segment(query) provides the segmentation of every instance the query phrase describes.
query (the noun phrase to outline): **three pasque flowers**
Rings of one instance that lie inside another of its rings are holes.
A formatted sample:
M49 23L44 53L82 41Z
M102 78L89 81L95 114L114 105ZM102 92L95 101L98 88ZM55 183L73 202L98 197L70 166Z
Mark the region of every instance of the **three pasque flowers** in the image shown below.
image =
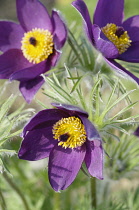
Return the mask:
M48 170L49 178L51 185L55 191L63 190L67 188L74 180L84 161L90 175L99 179L103 179L103 152L102 141L98 132L92 123L88 119L88 114L76 106L56 103L52 105L56 108L41 111L33 117L23 130L23 140L18 155L20 159L33 161L49 157ZM51 17L48 13L46 9L38 0L16 0L17 9L17 13L20 24L8 21L0 21L0 49L3 53L0 57L0 79L18 80L20 84L19 88L22 94L29 104L33 97L44 82L42 74L46 73L51 67L55 66L59 58L63 46L67 38L67 30L65 25L58 12L53 10ZM84 20L86 32L90 41L95 48L102 53L107 63L120 73L125 73L132 78L139 84L138 78L115 61L115 59L123 60L129 62L139 62L139 16L132 17L123 22L123 18L124 0L99 0L94 15L94 22L92 23L85 3L81 0L75 0L72 4L80 13Z
M17 14L20 24L8 21L0 21L0 49L3 53L0 57L0 79L4 79L17 80L20 82L19 88L26 101L30 103L32 99L38 90L42 85L44 81L42 74L44 74L54 66L55 66L60 56L62 48L67 38L67 30L65 24L57 11L53 10L51 17L48 13L45 7L37 0L16 0Z
M52 105L57 108L43 110L36 114L25 127L23 131L23 140L18 155L20 159L28 160L33 161L49 157L48 170L49 180L52 187L55 191L65 190L74 180L81 167L84 161L90 175L99 179L103 179L103 153L102 142L98 132L92 123L88 119L88 114L79 108L75 106L63 104L56 104L56 103Z

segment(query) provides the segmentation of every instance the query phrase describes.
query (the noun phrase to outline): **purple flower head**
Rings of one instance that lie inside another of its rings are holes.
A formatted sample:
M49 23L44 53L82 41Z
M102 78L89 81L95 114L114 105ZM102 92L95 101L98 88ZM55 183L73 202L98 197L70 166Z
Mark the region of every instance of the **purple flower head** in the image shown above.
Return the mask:
M98 0L98 2L94 13L93 24L92 24L87 7L83 0L75 0L72 4L77 10L81 15L84 21L85 30L89 39L92 44L97 50L101 52L105 59L108 64L119 73L124 75L125 77L129 76L133 79L139 84L139 78L138 78L114 60L117 59L122 60L128 62L139 63L139 15L131 17L124 21L123 20L124 12L123 14L124 6L124 0Z
M103 179L103 153L102 142L98 132L92 123L88 119L88 114L79 108L71 105L59 104L52 104L57 108L44 110L35 115L25 127L23 131L23 140L18 155L20 159L28 160L33 161L49 157L48 170L50 184L55 191L63 190L67 188L74 180L77 174L81 167L84 161L90 175L99 179Z
M20 82L19 88L26 101L30 103L35 94L45 81L41 75L44 74L54 66L58 60L61 52L60 51L64 44L66 40L67 36L67 31L66 27L64 23L60 17L58 12L53 10L51 17L49 15L45 7L37 0L16 0L17 14L20 24L8 21L0 21L0 49L3 53L0 57L0 79L4 79L17 80Z

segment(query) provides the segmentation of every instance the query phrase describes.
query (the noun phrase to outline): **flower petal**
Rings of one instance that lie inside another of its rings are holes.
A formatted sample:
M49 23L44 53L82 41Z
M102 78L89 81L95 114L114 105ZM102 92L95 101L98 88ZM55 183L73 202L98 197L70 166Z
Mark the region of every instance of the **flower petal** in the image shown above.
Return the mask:
M66 149L60 146L56 145L55 146L51 152L49 158L48 170L49 176L49 180L52 187L55 191L58 191L66 189L74 180L77 175L77 174L80 169L85 156L85 145L76 149L72 149L68 148Z
M87 167L89 172L92 176L102 180L103 178L103 152L102 145L98 146L95 146L93 141L87 141L86 144L86 154L85 159L86 167Z
M0 49L3 53L4 52L10 49L15 48L20 49L21 47L21 42L22 38L24 35L24 31L20 25L13 22L5 21L0 21Z
M138 137L139 137L139 126L134 132L133 134Z
M24 128L23 133L23 138L26 134L28 130L29 131L36 129L40 129L40 128L52 126L58 121L62 118L64 117L68 117L69 116L65 113L60 111L61 110L55 109L45 109L47 110L43 110L37 113L28 123Z
M54 146L57 141L53 140L52 129L52 127L45 127L47 128L38 129L31 131L29 131L23 140L20 148L18 153L18 157L21 159L32 161L33 161L45 158L49 156L51 150Z
M18 71L17 71L11 75L10 79L11 81L14 80L23 81L21 82L25 81L26 82L28 80L34 79L35 78L41 74L43 74L45 71L45 66L47 70L48 67L48 71L50 69L50 65L48 66L45 65L46 61L44 61L38 64L32 64L31 67L22 69Z
M86 116L84 117L88 117L88 113L76 106L66 104L56 103L50 103L55 107L56 107L61 110L66 111L68 114L72 116L80 114Z
M54 43L55 47L54 45L55 49L52 55L50 55L48 59L51 64L52 68L53 67L56 65L60 58L61 52L60 50L59 52L59 48L57 51L56 47L57 43ZM59 42L58 39L57 41ZM58 43L58 45L59 45L59 44ZM47 60L47 62L48 62L48 61Z
M21 69L26 68L24 67L29 67L33 64L31 64L24 58L22 53L21 50L17 49L11 49L7 51L4 54L0 55L0 79L9 79L10 76L14 73Z
M122 66L114 60L110 59L106 59L105 57L106 62L111 66L113 70L117 70L115 71L123 77L123 78L128 79L133 79L138 85L139 83L139 78L137 77L129 71L127 70Z
M129 18L125 21L123 23L123 28L127 31L130 38L133 42L138 41L139 41L139 15L135 15L137 16L133 16Z
M67 38L67 29L64 22L63 22L58 13L58 12L53 10L52 13L52 19L54 27L54 36L56 33L56 37L57 36L60 43L61 47L63 46Z
M124 0L99 0L96 7L94 15L94 24L97 24L100 28L105 26L109 23L113 23L119 26L121 25L123 17L124 4Z
M24 29L25 31L29 31L33 29L34 28L46 29L50 31L51 33L53 30L53 29L50 17L46 9L42 3L37 0L16 0L17 10L18 19L19 19L21 25Z
M98 26L94 24L93 26L93 30L92 30L94 35L95 45L96 49L102 53L104 57L109 58L117 58L118 54L119 56L118 50L112 42L107 39L101 31L101 30Z
M21 69L21 70L16 72L11 75L10 80L26 81L29 80L33 79L40 75L45 73L50 70L52 66L56 65L56 63L58 60L60 56L60 53L56 51L54 51L54 53L48 57L48 59L37 64L32 64L30 63L31 66L28 68Z
M43 84L45 82L42 76L39 76L37 77L32 80L31 80L20 82L20 84L19 88L23 96L27 102L28 103L30 103L37 92Z
M139 63L139 40L138 42L134 42L130 44L132 45L127 49L128 50L123 53L124 54L118 55L120 56L116 59L118 59L128 62Z
M80 0L77 0L72 2L72 6L74 6L81 15L84 21L85 27L86 32L88 37L92 44L94 44L94 39L92 31L92 25L90 17L86 4L85 5L84 1Z
M87 136L87 139L90 141L95 141L97 145L97 142L99 146L101 142L101 140L100 136L97 130L94 126L88 119L88 118L85 117L81 115L78 115L82 121L82 122L85 127L86 132Z

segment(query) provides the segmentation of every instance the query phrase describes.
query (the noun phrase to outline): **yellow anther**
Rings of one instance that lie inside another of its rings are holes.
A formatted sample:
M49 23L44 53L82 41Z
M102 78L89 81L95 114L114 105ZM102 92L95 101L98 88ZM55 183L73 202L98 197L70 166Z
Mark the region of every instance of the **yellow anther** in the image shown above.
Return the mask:
M119 54L121 54L125 52L131 45L131 42L133 41L131 41L129 36L128 35L127 31L122 31L122 34L121 31L118 35L118 31L120 27L119 27L114 24L111 23L107 24L104 28L103 26L102 31L109 40L117 47Z
M53 39L53 35L47 30L35 28L35 29L24 34L24 38L23 36L21 43L22 43L21 49L25 58L30 62L35 63L33 64L39 63L43 61L48 58L49 55L53 53L53 45L54 47Z
M72 116L74 117L63 118L54 124L53 129L54 139L58 140L59 141L58 145L63 147L66 148L75 148L83 145L86 140L86 132L84 126L79 118Z

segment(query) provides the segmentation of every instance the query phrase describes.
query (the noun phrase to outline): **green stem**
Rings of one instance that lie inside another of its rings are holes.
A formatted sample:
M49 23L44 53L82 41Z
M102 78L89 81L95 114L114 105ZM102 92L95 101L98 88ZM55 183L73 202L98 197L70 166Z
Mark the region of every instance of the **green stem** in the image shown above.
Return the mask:
M3 195L0 189L0 197L2 202L1 206L2 208L2 210L6 210L7 208L5 200Z
M58 210L62 209L60 207L60 199L61 201L60 196L61 196L60 193L54 193L54 209Z
M93 96L95 92L97 87L99 84L101 80L101 78L99 78L95 83L94 81L94 85L91 91L90 90L89 103L89 108L90 106L89 113L89 118L92 123L94 119L92 108L93 110L93 106L92 102Z
M96 188L96 178L91 178L91 184L90 182L91 188L91 203L92 209L96 209L97 205L97 201Z
M77 91L78 95L81 103L84 109L87 111L86 104L81 94L81 92L80 94L78 89Z
M102 55L99 53L98 53L95 63L93 71L93 74L97 74L99 70L100 69L101 69L103 61L102 60Z
M12 182L12 181L7 175L5 171L3 174L4 179L8 182L10 186L14 189L21 199L24 205L25 210L30 210L30 209L26 200L23 194L20 190L15 184L16 183Z

